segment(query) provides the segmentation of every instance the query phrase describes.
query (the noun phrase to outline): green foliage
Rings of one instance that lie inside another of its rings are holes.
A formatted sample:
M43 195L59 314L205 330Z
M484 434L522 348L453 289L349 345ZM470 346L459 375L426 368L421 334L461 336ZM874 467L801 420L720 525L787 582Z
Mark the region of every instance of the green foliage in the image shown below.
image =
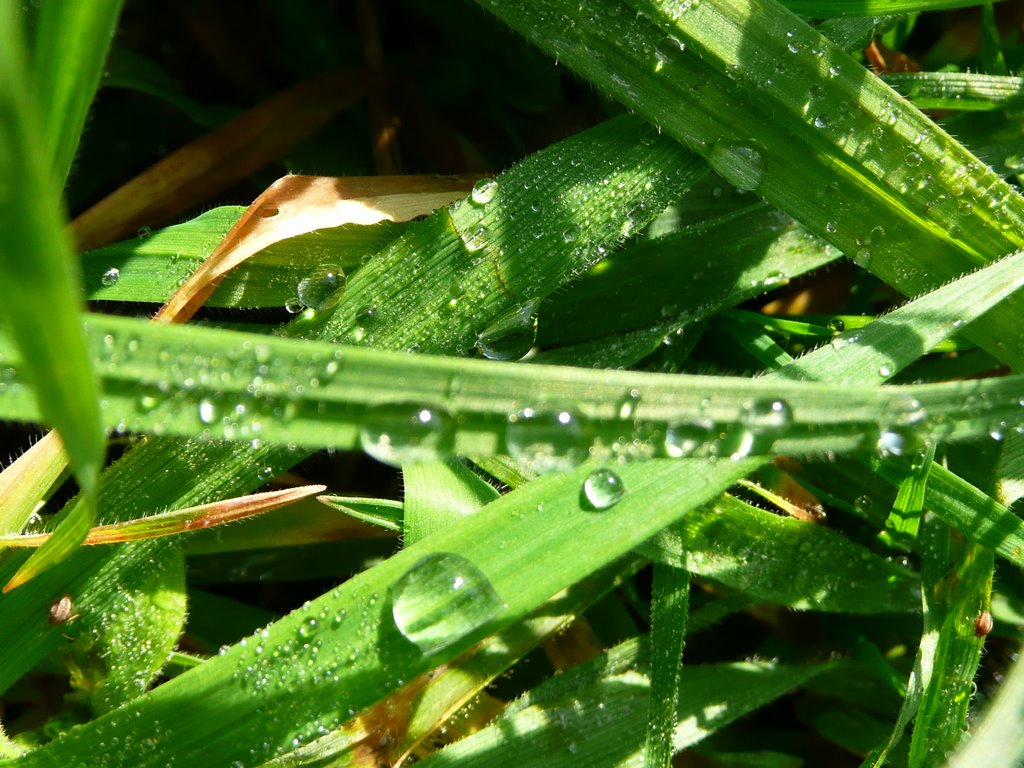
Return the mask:
M288 171L367 170L366 123L375 131L375 169L394 174L403 148L427 170L464 173L492 164L466 198L408 224L345 225L280 241L226 276L196 322L175 326L124 315L165 302L247 212L199 194L192 216L74 256L59 199L95 202L99 189L125 182L139 167L102 149L173 127L183 141L245 111L219 78L265 97L261 39L248 19L177 12L210 59L186 63L130 45L149 34L149 8L112 2L21 6L0 0L0 292L0 419L56 426L81 493L59 487L64 463L48 443L0 477L5 502L0 605L0 766L340 766L403 765L667 766L685 748L714 765L970 765L981 750L1010 766L1021 755L1021 662L1008 663L1024 638L1024 524L1018 514L1024 434L1024 201L1013 184L1024 169L1017 45L990 4L978 16L980 44L968 50L941 12L970 2L806 2L794 0L478 0L477 4L405 2L408 19L385 20L367 3L349 20L323 4L260 4L280 29L282 83L340 67L379 63L387 36L431 24L447 41L439 58L410 47L385 77L351 70L369 93L366 112L342 116L282 163ZM329 491L230 527L215 527L217 504L271 485ZM156 515L204 505L205 514L159 518L178 535L124 542ZM876 74L866 65L895 61L897 48L931 71ZM19 533L53 532L36 556L18 552ZM124 543L78 547L95 522ZM230 200L248 204L274 176L267 172ZM108 86L82 136L102 72ZM117 446L104 461L105 430Z

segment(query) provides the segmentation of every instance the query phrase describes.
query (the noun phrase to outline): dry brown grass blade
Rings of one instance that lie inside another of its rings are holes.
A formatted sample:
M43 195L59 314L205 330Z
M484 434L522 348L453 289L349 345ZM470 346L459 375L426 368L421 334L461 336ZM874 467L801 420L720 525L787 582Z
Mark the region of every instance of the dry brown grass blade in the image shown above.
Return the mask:
M134 235L141 226L159 226L255 172L313 134L340 112L362 98L372 83L364 69L323 74L284 90L224 125L179 149L128 182L76 218L72 223L73 235L80 249L86 250Z
M300 487L254 494L149 516L125 522L93 527L82 544L91 545L118 543L156 538L215 526L237 521L279 508L324 491L326 487L322 485L310 485ZM35 548L40 546L50 537L50 533L23 535L8 535L0 537L0 546L12 546L22 548Z
M276 181L254 201L209 257L160 309L154 320L165 322L186 322L211 294L224 275L255 254L277 242L317 230L349 224L373 224L384 220L405 221L427 214L466 195L476 177L460 176L444 177L422 176L326 177L290 175Z

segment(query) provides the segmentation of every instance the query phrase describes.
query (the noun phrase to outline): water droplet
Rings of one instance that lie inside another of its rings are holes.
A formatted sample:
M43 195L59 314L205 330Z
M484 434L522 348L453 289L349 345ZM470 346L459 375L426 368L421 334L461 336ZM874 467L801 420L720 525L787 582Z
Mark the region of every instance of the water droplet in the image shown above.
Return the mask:
M832 220L828 220L825 225L825 231L828 233L835 233L837 230L837 223Z
M582 229L579 224L574 223L563 231L563 240L567 243L574 243L579 237L582 231Z
M889 365L881 365L878 370L879 377L887 378L891 376L893 372Z
M674 36L670 35L661 39L655 48L655 61L654 72L659 73L685 50L685 43Z
M672 458L684 458L692 456L699 452L704 453L716 436L716 424L710 419L698 419L693 421L677 422L669 424L666 430L664 442L665 454Z
M535 313L536 302L529 302L515 312L493 323L478 336L475 347L483 356L493 360L504 361L520 360L529 353L535 341L537 330Z
M498 181L492 178L479 179L474 185L471 192L471 198L473 202L479 205L485 205L493 200L498 191Z
M360 431L360 443L365 452L382 462L397 465L407 462L420 462L436 460L453 452L455 439L455 421L444 409L420 404L395 403L373 407Z
M296 297L293 297L285 301L284 307L287 312L291 314L297 314L306 308L304 304Z
M608 469L598 469L591 473L585 480L583 486L583 494L586 501L593 509L600 511L608 509L616 504L623 496L625 492L624 485L618 475Z
M336 302L340 298L339 291L345 287L346 281L345 273L340 266L332 264L324 264L319 266L311 273L299 282L297 288L297 299L304 305L315 310L321 310Z
M629 391L619 402L619 408L618 413L619 419L626 421L634 418L638 406L641 398L640 391L634 388Z
M101 278L101 284L106 287L110 287L114 285L119 281L120 277L119 269L115 268L110 268L104 272Z
M902 456L908 449L908 442L905 435L898 431L890 429L887 429L880 432L876 447L877 451L881 457L894 456Z
M140 238L146 238L150 236L152 232L151 227L144 225L137 228L137 236Z
M436 651L457 642L492 620L503 609L504 604L485 575L470 560L452 553L437 552L425 556L414 564L391 588L392 616L398 631L425 653Z
M915 151L911 151L906 154L905 159L907 165L911 167L917 167L921 165L923 161L922 155Z
M257 473L258 479L262 482L266 482L273 478L275 473L273 468L269 466L265 466L260 469Z
M470 234L462 236L463 242L466 249L471 252L476 252L480 250L486 245L488 236L488 229L484 226L480 226Z
M216 405L209 399L205 398L200 401L199 408L199 419L204 424L213 424L215 421L217 416Z
M528 463L535 471L542 473L567 470L578 464L588 456L592 439L588 427L580 416L569 410L536 410L532 408L526 408L509 417L505 433L505 443L510 456Z
M843 333L846 329L845 322L841 318L835 317L828 320L827 326L834 334Z
M640 143L646 146L651 146L656 143L660 135L660 131L654 126L646 122L639 130L639 139Z
M824 129L829 127L831 119L827 114L820 114L814 117L813 122L814 127L821 129Z
M741 191L755 191L761 183L763 176L763 161L760 151L752 145L735 143L719 140L714 144L708 157L708 162L721 177Z
M784 429L790 426L793 418L790 406L784 400L773 400L763 399L753 401L745 405L744 410L743 422L749 428L761 431L771 431Z

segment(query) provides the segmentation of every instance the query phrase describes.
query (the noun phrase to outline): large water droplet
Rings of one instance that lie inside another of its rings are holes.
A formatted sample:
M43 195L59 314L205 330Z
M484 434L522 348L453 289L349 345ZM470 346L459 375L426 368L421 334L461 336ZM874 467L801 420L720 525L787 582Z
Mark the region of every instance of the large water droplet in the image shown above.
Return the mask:
M692 421L676 422L669 424L666 430L664 442L664 450L666 455L672 458L684 458L706 452L711 443L716 437L715 422L710 419L699 419Z
M503 609L504 604L485 575L470 560L452 553L432 553L417 561L391 588L392 614L397 630L425 653L436 651L457 642L494 618Z
M489 359L501 361L519 360L527 355L535 342L537 329L535 315L536 303L531 301L512 313L494 322L478 336L475 346L480 353Z
M585 480L583 486L583 494L586 501L593 509L600 511L606 510L613 506L623 497L625 490L623 483L617 474L608 469L598 469L591 473Z
M304 305L315 310L320 310L335 302L339 297L338 292L345 287L346 281L345 274L340 266L333 264L324 264L319 266L311 273L299 282L297 288L298 300Z
M444 409L420 404L396 403L374 407L360 431L360 443L365 452L382 462L397 465L407 462L417 462L434 461L453 452L455 439L455 421Z
M542 473L567 470L583 461L589 454L592 438L590 431L582 418L570 410L538 410L527 408L510 416L506 429L505 437L506 447L510 456L527 462L535 471Z
M708 157L708 162L721 177L738 189L744 191L755 191L760 185L764 174L763 161L760 151L753 145L718 140L714 145Z
M118 268L110 268L104 272L101 278L101 284L106 287L110 287L116 284L120 278L120 273Z
M479 205L485 205L493 200L498 191L498 184L497 180L490 178L478 180L474 185L471 192L471 198L473 202Z
M208 425L214 423L217 417L217 412L216 405L209 399L204 398L199 404L199 418L202 423Z

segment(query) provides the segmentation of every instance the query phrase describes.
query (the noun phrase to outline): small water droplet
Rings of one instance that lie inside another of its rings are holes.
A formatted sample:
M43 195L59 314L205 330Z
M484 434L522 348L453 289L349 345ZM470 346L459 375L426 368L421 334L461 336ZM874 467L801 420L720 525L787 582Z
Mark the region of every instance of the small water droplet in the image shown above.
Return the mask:
M603 511L613 506L623 497L625 490L623 483L617 474L608 469L598 469L588 475L584 482L582 491L586 501L594 510Z
M296 297L287 299L284 305L286 311L291 314L297 314L303 311L307 307Z
M827 326L834 334L843 333L846 329L845 323L840 317L835 317L828 320Z
M120 278L120 273L118 268L110 268L104 272L101 278L101 284L106 287L110 287L116 284Z
M469 560L453 553L435 552L417 561L391 588L392 616L398 631L425 653L436 651L457 642L492 620L503 609L504 604L485 575Z
M492 178L485 178L477 181L474 185L471 192L471 198L473 202L479 205L485 205L494 199L498 191L498 181Z
M917 167L921 165L923 161L922 155L915 151L911 151L906 154L905 157L906 164L911 167Z
M881 365L878 370L879 377L889 378L892 374L892 369L887 365Z
M717 173L725 180L741 191L754 191L760 186L764 174L763 161L760 151L752 144L734 143L719 139L713 146L708 156L708 162Z
M563 240L567 243L573 243L577 241L582 231L582 229L579 224L574 223L563 231Z
M655 48L655 61L654 72L659 73L685 50L685 43L674 36L670 35L661 39Z
M140 238L146 238L150 236L152 232L151 227L144 225L137 228L137 236Z
M814 117L813 122L814 127L821 129L824 129L829 127L831 119L827 114L819 114Z
M340 266L333 264L322 264L297 284L297 299L305 306L319 311L336 302L340 297L339 291L345 287L346 281L345 273Z
M365 452L382 462L397 465L407 462L434 461L453 452L455 439L455 421L443 408L419 404L397 403L377 406L372 409L360 431L360 443Z

